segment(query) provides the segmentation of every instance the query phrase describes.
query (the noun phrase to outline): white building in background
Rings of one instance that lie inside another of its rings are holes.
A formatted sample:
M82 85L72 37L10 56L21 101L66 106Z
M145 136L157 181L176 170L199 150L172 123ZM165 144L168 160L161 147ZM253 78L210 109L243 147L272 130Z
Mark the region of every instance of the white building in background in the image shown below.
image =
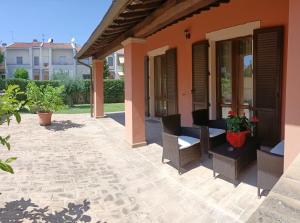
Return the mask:
M52 79L53 75L54 74L63 72L73 78L79 77L80 78L88 78L90 75L90 69L87 67L78 63L74 58L77 52L81 48L73 42L69 43L54 43L51 39L47 42L39 42L35 40L29 43L21 42L17 42L7 46L4 51L5 57L6 78L14 78L14 73L17 68L24 68L28 71L30 79L37 80L47 80ZM89 64L89 60L82 61Z
M124 77L124 49L120 49L107 57L106 59L109 66L110 74L111 72L111 77L114 79L119 79L123 77Z

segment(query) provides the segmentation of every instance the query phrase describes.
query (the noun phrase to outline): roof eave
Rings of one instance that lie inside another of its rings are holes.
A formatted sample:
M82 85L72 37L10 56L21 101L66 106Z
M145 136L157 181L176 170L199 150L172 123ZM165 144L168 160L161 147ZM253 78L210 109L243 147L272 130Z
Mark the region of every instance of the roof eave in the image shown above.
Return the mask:
M87 41L83 46L80 51L76 54L75 58L78 59L83 59L88 57L90 56L86 56L85 53L92 44L98 37L98 35L102 33L104 30L106 28L112 23L118 13L119 12L125 7L126 7L129 2L133 0L113 0L113 1L109 9L103 18L100 23L93 32L92 34Z

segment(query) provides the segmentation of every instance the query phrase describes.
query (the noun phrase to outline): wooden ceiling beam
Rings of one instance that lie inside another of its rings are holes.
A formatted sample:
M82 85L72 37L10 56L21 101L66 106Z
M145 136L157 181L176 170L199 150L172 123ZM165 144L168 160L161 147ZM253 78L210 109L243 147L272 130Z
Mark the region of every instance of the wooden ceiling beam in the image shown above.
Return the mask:
M127 27L123 28L125 27L122 28L108 29L105 30L104 34L111 34L123 32L127 30Z
M151 10L155 9L160 6L161 2L150 2L146 3L136 4L129 5L128 4L127 9L132 10Z
M209 6L207 5L213 4L217 2L217 0L187 0L179 2L175 0L170 0L148 17L142 22L137 25L133 28L133 32L134 32L136 37L144 38L165 27L171 24L180 19L192 14L198 10Z
M122 33L117 37L112 40L110 40L109 44L103 47L96 52L95 52L94 56L98 58L104 58L116 50L122 48L121 42L130 37L144 38L158 31L163 29L169 25L174 24L174 23L194 14L210 8L211 7L217 7L217 2L221 3L225 2L229 2L231 0L169 0L163 4L157 10L152 13L147 15L147 18L127 31ZM121 13L121 17L131 18L129 16L140 15L145 15L144 12L125 12Z
M147 11L129 11L121 13L119 17L126 18L136 18L145 17L149 14L148 13ZM149 9L148 11L150 11Z

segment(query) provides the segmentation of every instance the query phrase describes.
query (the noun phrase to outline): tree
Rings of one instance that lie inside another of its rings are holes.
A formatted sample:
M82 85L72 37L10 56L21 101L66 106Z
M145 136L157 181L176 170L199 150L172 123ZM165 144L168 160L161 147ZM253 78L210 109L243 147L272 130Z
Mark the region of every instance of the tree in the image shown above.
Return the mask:
M16 78L27 79L29 78L29 75L27 70L23 68L17 68L14 73L14 77Z
M109 79L110 75L109 66L106 60L104 60L104 67L103 78L105 79Z
M4 56L2 52L0 50L0 64L3 63L4 59Z
M4 92L4 94L0 95L0 125L7 123L9 126L11 119L13 115L19 124L21 120L20 112L19 114L20 109L24 107L25 103L25 102L17 100L17 96L23 94L20 90L19 86L15 85L9 85L7 89ZM13 174L14 172L11 166L11 163L17 159L16 157L12 157L5 160L0 160L0 170L11 173ZM7 136L0 136L0 144L9 150L11 149L11 147L9 141L10 137L9 135Z

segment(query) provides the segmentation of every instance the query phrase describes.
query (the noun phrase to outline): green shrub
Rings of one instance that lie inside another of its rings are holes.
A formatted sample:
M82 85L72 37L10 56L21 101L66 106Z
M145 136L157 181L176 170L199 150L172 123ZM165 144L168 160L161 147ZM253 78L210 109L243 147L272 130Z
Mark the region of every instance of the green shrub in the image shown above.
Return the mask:
M14 77L17 78L24 79L28 79L29 77L28 71L26 69L22 68L17 68L14 73Z
M51 80L47 81L31 81L32 82L36 83L37 86L48 85L56 87L64 84L65 90L63 95L65 103L73 105L74 104L86 104L90 103L90 80L73 80L69 81L55 80ZM104 103L120 103L124 102L124 80L116 80L104 79ZM30 82L29 80L19 79L7 79L1 80L0 78L0 91L6 89L8 85L16 85L20 86L21 91L25 92L28 84ZM26 95L19 95L18 98L20 100L26 100Z
M63 99L62 95L64 90L64 86L54 87L50 85L43 85L39 86L34 82L28 82L26 94L27 92L27 99L29 103L30 107L33 112L54 112L59 110L63 108L64 106Z
M107 103L120 103L124 102L124 81L122 80L104 80L104 102Z
M4 55L0 50L0 64L3 63L4 59Z

